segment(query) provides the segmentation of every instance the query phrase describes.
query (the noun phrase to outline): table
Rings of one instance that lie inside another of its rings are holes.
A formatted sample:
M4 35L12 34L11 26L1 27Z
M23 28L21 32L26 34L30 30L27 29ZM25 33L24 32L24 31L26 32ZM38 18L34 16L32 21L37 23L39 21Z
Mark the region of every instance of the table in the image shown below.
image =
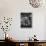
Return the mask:
M17 46L41 46L39 45L44 46L46 46L46 40L43 40L35 41L23 40L16 40L10 41L10 39L7 43L16 45Z

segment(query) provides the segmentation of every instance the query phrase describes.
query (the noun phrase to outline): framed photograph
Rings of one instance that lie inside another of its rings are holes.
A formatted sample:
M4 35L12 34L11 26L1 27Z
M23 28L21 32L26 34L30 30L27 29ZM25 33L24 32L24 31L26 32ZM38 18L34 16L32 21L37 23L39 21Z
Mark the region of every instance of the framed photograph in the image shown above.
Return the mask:
M21 28L31 28L32 26L32 13L26 13L22 12L21 15Z

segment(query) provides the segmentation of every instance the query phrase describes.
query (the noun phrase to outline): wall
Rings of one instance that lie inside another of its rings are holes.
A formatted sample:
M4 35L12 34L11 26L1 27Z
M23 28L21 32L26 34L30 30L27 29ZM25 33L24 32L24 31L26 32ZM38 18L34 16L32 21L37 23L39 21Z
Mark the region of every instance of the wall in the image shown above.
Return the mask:
M26 40L30 38L28 37L32 37L35 33L36 34L38 39L41 40L42 40L46 39L45 36L46 33L45 32L46 29L45 26L46 28L45 23L46 25L45 20L46 22L45 17L46 13L44 12L46 12L46 8L45 7L35 8L34 8L30 5L28 0L0 0L0 19L5 16L8 17L12 17L13 18L12 22L13 20L12 25L10 31L7 32L9 33L18 40ZM32 14L32 28L26 28L22 29L20 26L20 19L21 21L20 16L21 16L20 13L22 12L31 12ZM2 35L2 32L4 35L3 31L0 31L0 35ZM0 36L0 39L4 39L4 37Z

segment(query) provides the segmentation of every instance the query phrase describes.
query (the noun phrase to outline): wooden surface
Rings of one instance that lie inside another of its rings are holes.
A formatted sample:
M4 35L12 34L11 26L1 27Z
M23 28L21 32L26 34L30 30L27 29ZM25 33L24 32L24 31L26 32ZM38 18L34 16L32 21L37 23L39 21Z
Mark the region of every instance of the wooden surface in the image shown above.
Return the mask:
M28 43L24 43L24 46L28 46Z
M46 46L46 40L43 40L35 41L23 40L14 40L16 41L7 40L6 43L10 44L8 45L13 45L20 46L20 44L24 44L24 46L41 46L39 45L43 46ZM3 39L2 43L4 41ZM0 41L1 41L1 40L0 39ZM8 42L7 43L7 41L8 41Z
M24 43L25 41L25 43L32 42L37 43L35 42L42 43L46 43L46 40L43 40L35 41L23 40L15 40L11 42L20 42Z
M20 46L20 44L24 44L24 46L41 46L39 45L43 46L46 46L46 40L43 40L35 41L23 40L15 40L11 41L13 40L8 40L8 43L13 44L17 45L15 46Z

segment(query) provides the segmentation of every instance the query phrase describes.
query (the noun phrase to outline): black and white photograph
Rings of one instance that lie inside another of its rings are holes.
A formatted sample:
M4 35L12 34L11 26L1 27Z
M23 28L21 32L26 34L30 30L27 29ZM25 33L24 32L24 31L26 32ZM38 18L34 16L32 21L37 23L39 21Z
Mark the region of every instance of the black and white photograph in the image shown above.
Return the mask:
M21 28L31 28L32 26L32 13L23 13L25 12L21 13Z

